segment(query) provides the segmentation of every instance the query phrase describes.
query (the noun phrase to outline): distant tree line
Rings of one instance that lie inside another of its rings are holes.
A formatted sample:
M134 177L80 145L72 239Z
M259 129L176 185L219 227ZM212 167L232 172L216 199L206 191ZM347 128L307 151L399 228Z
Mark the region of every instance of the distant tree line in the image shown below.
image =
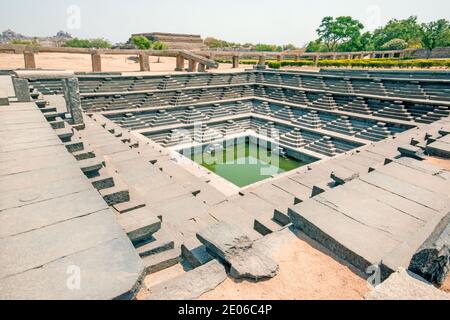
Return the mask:
M255 44L249 43L240 44L242 43L229 42L211 37L207 37L204 41L205 45L206 45L210 48L214 49L237 48L242 48L249 49L257 51L280 52L288 50L292 50L296 49L295 45L291 44L282 45L268 44L259 43Z
M316 31L319 38L309 43L306 48L306 52L346 52L380 50L401 50L409 48L423 48L429 50L429 54L435 47L443 47L450 46L450 22L445 19L419 24L416 16L412 16L406 19L400 20L394 19L389 21L386 25L379 28L372 32L362 32L364 25L359 21L348 16L343 16L335 18L328 16L322 19L322 22Z
M111 48L112 46L111 42L105 39L100 38L96 39L90 39L92 40L75 38L73 39L68 40L64 43L63 47L67 47L88 48Z

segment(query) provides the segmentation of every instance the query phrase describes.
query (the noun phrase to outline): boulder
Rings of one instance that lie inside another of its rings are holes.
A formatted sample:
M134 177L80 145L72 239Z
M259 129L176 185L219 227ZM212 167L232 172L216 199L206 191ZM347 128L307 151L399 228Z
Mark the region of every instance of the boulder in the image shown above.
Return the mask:
M412 258L408 269L413 272L421 276L427 280L438 285L442 285L446 278L449 272L450 256L450 213L448 213L440 222L432 233L416 252Z
M230 275L235 278L243 278L257 280L265 279L274 277L278 271L278 265L273 259L257 248L253 247L253 241L238 227L223 222L219 222L204 229L197 233L197 237L205 246L211 254L227 262L230 266Z

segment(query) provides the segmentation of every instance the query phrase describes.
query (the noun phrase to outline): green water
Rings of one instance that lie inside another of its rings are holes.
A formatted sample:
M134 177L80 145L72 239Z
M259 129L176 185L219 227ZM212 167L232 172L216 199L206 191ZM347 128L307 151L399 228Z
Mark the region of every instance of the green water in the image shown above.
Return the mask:
M222 151L210 154L206 153L200 153L187 155L190 159L234 184L239 187L243 187L265 179L269 178L273 175L288 171L305 165L306 163L290 157L276 156L272 157L265 147L246 142L248 143L229 146Z

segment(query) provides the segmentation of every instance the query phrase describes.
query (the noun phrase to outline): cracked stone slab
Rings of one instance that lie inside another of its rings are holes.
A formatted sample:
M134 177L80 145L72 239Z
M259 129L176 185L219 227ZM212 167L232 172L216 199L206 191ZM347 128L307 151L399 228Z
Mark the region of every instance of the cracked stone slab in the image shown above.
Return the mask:
M404 269L400 269L382 283L375 287L372 291L365 295L364 299L369 300L450 300L450 294L444 292L436 288L424 279L415 274Z
M428 281L442 285L448 275L450 267L450 213L448 213L439 223L427 239L417 251L411 260L409 267L409 269L423 277Z
M278 272L278 264L270 257L258 249L253 247L253 241L238 227L222 222L208 226L208 227L198 232L197 237L206 247L212 253L230 264L230 275L235 278L243 278L252 279L257 281L262 279L273 278Z
M224 266L216 260L213 260L205 264L184 274L163 282L154 286L149 287L150 295L148 300L189 300L196 299L204 293L213 289L225 280L227 276Z

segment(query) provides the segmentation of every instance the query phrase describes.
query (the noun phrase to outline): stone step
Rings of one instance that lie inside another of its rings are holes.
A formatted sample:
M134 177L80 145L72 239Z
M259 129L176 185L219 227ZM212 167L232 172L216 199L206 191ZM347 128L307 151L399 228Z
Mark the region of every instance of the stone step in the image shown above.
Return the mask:
M181 251L179 247L177 248L171 249L157 254L146 256L142 258L144 265L146 275L157 272L175 265L179 263L180 259Z
M54 129L60 129L65 127L65 122L61 118L57 118L53 121L51 121L49 122L53 130Z
M90 180L92 184L94 187L95 188L100 191L101 190L114 187L115 186L114 179L110 176L100 174L99 176L91 178Z
M161 220L147 207L143 207L117 216L117 220L133 244L145 239L149 238L154 233L160 229L161 225Z
M64 144L67 150L71 153L77 152L83 150L84 150L84 145L82 141L71 141L64 143Z
M82 150L73 152L72 154L75 158L75 159L79 161L82 160L89 159L97 157L96 156L93 150L89 149L85 149L87 150Z
M262 235L264 236L271 233L281 230L283 227L272 219L260 218L254 220L254 229Z
M38 100L34 101L38 107L38 108L42 109L40 108L45 108L47 106L48 102L45 100Z
M129 200L131 201L120 203L113 205L114 209L120 213L121 214L127 213L127 212L145 207L147 205L140 200L134 199Z
M99 171L103 166L102 162L97 158L89 158L91 159L87 159L78 161L79 166L83 173L89 177L97 176L99 175Z
M116 204L125 202L130 201L130 197L128 189L122 186L117 186L116 184L116 186L109 188L103 189L99 191L106 203L110 206L112 206Z
M65 113L63 112L50 112L48 113L43 113L43 114L47 121L51 122L56 120L56 118L60 118L65 119Z
M272 219L277 223L282 226L285 226L291 223L291 221L289 217L286 212L281 211L281 210L276 209L275 208L273 217Z
M214 260L200 267L173 278L149 287L150 295L147 300L192 300L198 298L204 293L209 291L215 288L227 278L226 270L222 264L216 260Z
M57 108L56 107L52 107L48 106L46 107L40 108L41 112L44 113L52 113L57 112Z
M189 263L192 268L196 268L207 263L214 258L207 252L206 248L199 240L195 238L191 238L183 243L181 246L181 252L184 259Z
M61 129L56 129L54 130L57 135L62 141L63 142L69 142L74 134L71 128L59 128Z
M135 246L137 253L143 258L152 255L158 254L168 250L175 249L175 243L171 236L162 228L153 234L151 238L139 243L136 243Z

